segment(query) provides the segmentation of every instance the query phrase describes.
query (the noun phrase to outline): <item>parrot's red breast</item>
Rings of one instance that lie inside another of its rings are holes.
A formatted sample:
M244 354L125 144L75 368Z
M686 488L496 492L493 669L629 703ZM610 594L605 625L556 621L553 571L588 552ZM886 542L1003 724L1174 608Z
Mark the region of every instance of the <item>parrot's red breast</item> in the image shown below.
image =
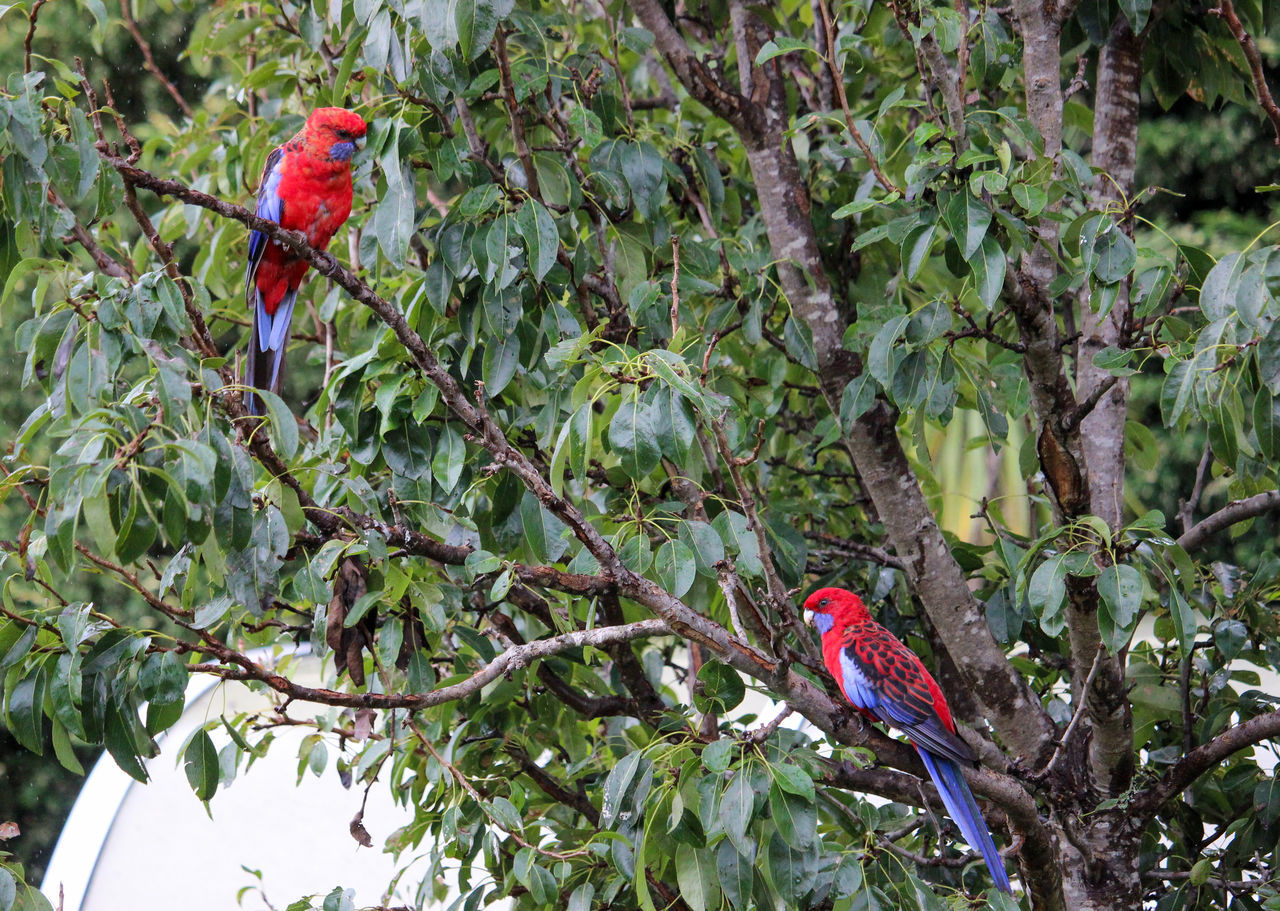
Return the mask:
M365 136L367 127L363 119L352 111L331 107L314 110L301 131L267 157L258 191L257 216L304 234L311 246L322 251L350 215L353 193L350 163L358 141ZM246 273L246 300L255 317L246 381L250 385L278 393L284 349L287 345L292 309L309 263L255 230L251 232ZM248 401L251 412L262 413L257 397L251 394Z

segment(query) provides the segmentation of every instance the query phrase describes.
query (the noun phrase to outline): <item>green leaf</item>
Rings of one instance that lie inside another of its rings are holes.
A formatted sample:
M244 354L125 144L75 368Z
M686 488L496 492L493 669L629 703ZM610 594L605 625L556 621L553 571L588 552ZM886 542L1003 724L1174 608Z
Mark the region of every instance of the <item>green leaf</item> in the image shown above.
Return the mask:
M1151 11L1152 0L1119 0L1119 7L1129 21L1132 32L1136 35L1142 32L1145 27Z
M1160 400L1162 417L1165 427L1172 427L1176 425L1193 400L1195 387L1201 365L1201 358L1196 357L1186 360L1168 358L1165 363L1167 374L1161 387Z
M404 265L415 223L415 197L412 170L403 168L398 145L399 135L397 130L380 162L387 186L372 216L372 227L382 253L393 266L400 267Z
M1086 259L1093 262L1092 272L1100 282L1109 284L1119 282L1131 273L1137 261L1137 252L1134 243L1116 223L1110 221L1095 237L1090 254L1086 254Z
M141 725L135 713L134 707L127 703L121 703L109 698L105 706L105 733L104 742L108 751L119 767L137 781L144 783L148 780L148 775L139 760L139 737L135 732L141 732Z
M720 842L716 852L716 870L718 882L724 894L737 911L746 911L751 900L754 877L754 867L755 851L749 856L743 855L731 841L726 838Z
M856 421L874 405L878 384L868 371L865 370L847 384L842 394L839 417L841 426L846 434L851 433Z
M793 848L780 834L776 833L770 838L767 857L770 876L775 888L786 907L801 907L811 887L811 866L806 861L810 853Z
M628 800L638 775L642 774L649 763L638 750L628 754L618 761L606 778L601 792L602 798L600 817L600 827L609 828L627 808Z
M568 901L566 911L591 911L595 890L594 886L588 882L581 885L573 891Z
M1198 626L1194 611L1180 590L1176 586L1169 589L1169 601L1170 611L1178 638L1180 647L1184 655L1190 654L1193 645L1198 631Z
M559 238L553 218L544 205L534 199L527 199L516 215L516 230L524 241L530 270L535 280L540 282L555 263L559 246Z
M689 405L681 394L669 386L655 383L645 395L654 421L654 429L658 436L658 443L664 455L678 465L685 465L689 460L689 453L693 450L694 432L693 420L689 416Z
M978 255L969 260L974 277L978 296L986 309L991 311L1003 288L1007 265L1003 250L993 236L987 236L982 239Z
M784 343L789 354L805 367L811 370L817 370L817 359L813 345L812 334L807 324L793 316L789 316L784 323Z
M694 702L700 711L721 714L727 713L739 705L745 696L745 686L739 673L731 667L717 660L708 660L698 672L697 678L701 685L701 690L695 692Z
M1053 554L1044 560L1032 575L1028 585L1027 596L1030 605L1043 617L1053 617L1061 610L1066 594L1066 587L1065 583L1067 572L1063 554Z
M925 304L913 314L906 330L906 339L910 345L918 347L926 345L942 336L952 328L954 317L951 309L944 300L934 299Z
M460 48L465 60L472 61L486 49L493 38L498 19L492 4L486 0L455 0L454 16Z
M758 577L763 575L763 565L761 561L758 538L748 526L746 517L738 513L726 510L716 517L711 525L719 534L728 552L733 555L736 567L740 574Z
M747 835L753 815L755 794L745 765L738 770L724 790L718 809L718 816L726 834L738 853L749 856L755 852L755 843Z
M718 907L720 898L720 889L717 880L716 866L713 862L709 851L705 849L682 849L676 853L676 877L681 897L692 911L707 911Z
M6 868L0 866L0 911L10 911L16 899L17 893L17 885L13 874Z
M769 767L776 784L785 792L799 797L808 802L812 802L815 798L815 789L812 777L797 765L789 764L780 764Z
M717 573L714 565L725 558L724 544L721 536L713 526L699 520L691 520L680 525L678 529L680 539L687 545L695 557L697 573L714 578Z
M784 36L780 36L772 40L765 42L757 53L754 63L758 66L780 55L796 51L804 51L812 53L816 53L807 42Z
M1214 642L1224 660L1229 662L1239 656L1249 639L1249 630L1242 621L1233 619L1225 619L1218 622L1214 628Z
M654 567L661 583L668 592L678 598L683 596L691 587L697 574L696 560L692 551L680 540L672 539L665 542L658 548L654 561Z
M902 244L901 253L904 273L908 279L914 281L917 277L930 252L937 235L939 227L937 223L932 223L915 228L908 233Z
M1257 345L1257 361L1261 380L1266 387L1273 395L1280 396L1280 320L1276 320Z
M895 357L895 344L903 336L911 318L903 314L887 320L876 333L872 340L867 352L867 372L885 388L891 386L894 372L900 356Z
M484 379L486 395L496 396L506 388L514 377L518 368L521 345L519 334L510 333L502 336L490 344L486 346L482 360L482 374Z
M295 456L299 443L299 434L297 421L288 405L276 393L266 390L256 390L256 394L266 406L271 430L272 443L278 454L286 461L290 460ZM121 560L127 563L130 559L122 555Z
M1097 589L1100 596L1099 625L1104 641L1113 655L1124 647L1132 633L1142 601L1143 587L1142 577L1136 568L1127 564L1114 564L1103 569L1097 577Z
M190 740L184 753L184 767L187 781L200 801L208 801L216 791L219 781L220 771L217 750L207 732L201 728Z
M569 544L566 537L567 527L561 520L544 507L533 493L525 492L520 504L520 513L526 542L535 559L543 562L554 563L563 555Z
M649 407L636 396L629 396L621 404L611 420L608 431L608 438L611 450L618 456L624 471L635 480L643 479L657 466L661 458L654 418Z
M1042 188L1028 183L1015 183L1011 190L1014 199L1025 211L1026 216L1032 218L1040 214L1048 203L1048 193Z
M14 739L25 748L38 755L43 755L43 718L42 705L45 696L46 680L45 665L41 663L25 676L17 677L18 671L12 671L6 684L5 721Z
M977 252L986 236L992 217L991 209L970 193L962 191L953 194L946 204L944 217L960 249L962 258L968 260Z
M1215 320L1227 317L1235 309L1235 291L1243 265L1240 255L1232 252L1218 260L1204 280L1200 290L1200 308L1208 319Z
M778 832L790 847L803 851L808 849L813 843L816 837L817 811L812 803L781 789L776 783L769 790L769 806Z
M1253 803L1255 814L1269 830L1280 817L1280 779L1270 778L1259 782L1255 788Z
M1107 346L1098 351L1093 357L1093 365L1114 375L1123 377L1135 374L1139 371L1130 365L1134 358L1134 351L1130 349L1124 349L1114 346Z
M5 670L21 661L27 654L34 643L38 632L37 624L25 625L10 621L0 631L0 670Z
M702 764L707 770L718 774L727 770L731 761L736 742L729 738L722 738L707 745L703 750L701 756Z
M1269 390L1263 388L1257 393L1252 410L1252 415L1257 442L1262 455L1273 462L1280 461L1280 398L1273 397Z
M432 474L443 492L453 492L461 475L466 455L466 448L463 437L447 424L441 430L431 464ZM419 427L418 433L422 432Z

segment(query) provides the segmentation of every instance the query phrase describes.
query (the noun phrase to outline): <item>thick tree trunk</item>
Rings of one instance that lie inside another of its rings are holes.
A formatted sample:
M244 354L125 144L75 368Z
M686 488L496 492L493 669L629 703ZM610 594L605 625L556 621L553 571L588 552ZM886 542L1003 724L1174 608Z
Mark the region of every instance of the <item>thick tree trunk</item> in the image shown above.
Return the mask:
M1103 211L1123 205L1132 193L1136 162L1139 94L1142 75L1142 40L1133 34L1126 18L1120 15L1109 42L1101 50L1097 71L1093 165L1102 171L1093 192L1093 207ZM1123 377L1099 400L1080 426L1088 472L1091 513L1104 519L1114 531L1122 527L1125 460L1124 432L1127 415L1128 383ZM1120 662L1108 662L1096 677L1089 699L1093 736L1090 745L1091 777L1103 793L1113 796L1127 789L1133 772L1132 717ZM1125 281L1110 312L1101 319L1087 300L1079 307L1081 334L1076 370L1078 395L1083 400L1109 379L1109 373L1094 366L1093 357L1105 347L1119 345L1130 316L1130 284ZM1125 213L1117 213L1126 231L1133 229Z
M1142 886L1136 863L1138 839L1114 817L1104 815L1077 836L1078 846L1064 839L1060 843L1060 867L1063 878L1063 894L1066 906L1074 911L1139 911L1142 907ZM1088 852L1087 858L1081 849Z

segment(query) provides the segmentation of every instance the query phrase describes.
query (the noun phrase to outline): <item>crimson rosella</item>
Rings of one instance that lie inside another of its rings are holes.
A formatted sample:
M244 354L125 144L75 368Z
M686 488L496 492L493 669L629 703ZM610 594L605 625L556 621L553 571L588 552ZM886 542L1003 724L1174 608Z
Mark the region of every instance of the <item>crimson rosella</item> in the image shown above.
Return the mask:
M1010 893L1010 883L1000 856L962 772L961 764L976 765L976 754L959 736L944 695L918 656L889 631L871 618L869 611L857 595L839 588L821 588L810 595L804 604L805 620L821 632L824 662L850 703L871 719L902 729L916 748L945 805L967 842L981 853L999 890Z
M256 215L304 234L311 246L322 251L350 214L353 193L350 163L357 141L366 135L366 123L356 112L328 106L314 110L299 133L268 155L259 186ZM254 317L245 384L278 393L282 380L281 368L297 293L310 263L256 231L251 231L246 272L246 299ZM251 414L263 414L261 398L249 392L246 403Z

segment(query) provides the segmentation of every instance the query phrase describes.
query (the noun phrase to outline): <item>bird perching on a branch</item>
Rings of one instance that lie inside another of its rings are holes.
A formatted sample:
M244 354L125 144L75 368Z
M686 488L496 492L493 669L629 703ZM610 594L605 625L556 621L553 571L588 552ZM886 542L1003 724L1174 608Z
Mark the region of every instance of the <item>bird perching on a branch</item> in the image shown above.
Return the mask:
M313 248L323 251L350 214L352 199L351 159L368 127L358 114L342 108L328 107L314 110L300 132L268 155L259 186L256 214L287 229L301 232ZM251 232L246 272L246 302L252 312L253 326L245 378L246 385L279 394L283 376L281 370L297 293L310 263L256 230ZM250 391L245 399L249 412L258 415L265 413L261 397Z
M1007 893L1012 889L1004 865L961 769L962 764L973 766L978 762L974 750L959 737L949 708L940 688L919 657L888 630L873 620L859 596L839 588L824 588L811 593L804 605L804 619L821 633L824 662L849 702L870 719L901 729L916 748L945 805L968 843L980 852L998 889Z

